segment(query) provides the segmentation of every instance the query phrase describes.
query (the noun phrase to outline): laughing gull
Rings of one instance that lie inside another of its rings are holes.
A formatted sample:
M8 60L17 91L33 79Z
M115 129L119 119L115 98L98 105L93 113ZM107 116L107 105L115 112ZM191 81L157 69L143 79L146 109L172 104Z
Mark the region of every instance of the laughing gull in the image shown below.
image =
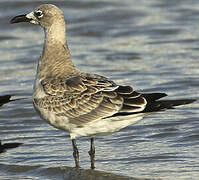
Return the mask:
M161 98L167 96L165 93L142 94L135 91L132 87L119 85L107 78L99 75L86 73L79 71L72 63L69 49L66 41L64 13L54 5L50 4L44 4L35 9L33 12L27 14L14 17L10 23L28 22L42 26L44 28L45 36L43 51L40 59L38 65L36 78L34 86L33 101L34 106L39 115L50 124L55 127L62 130L68 131L72 140L74 158L76 167L79 168L79 155L75 138L83 136L89 136L91 139L91 144L89 153L91 162L91 168L94 169L95 152L94 141L94 136L112 133L136 122L146 115L152 112L158 111L174 107L179 105L192 103L194 100L190 99L178 100L158 100Z

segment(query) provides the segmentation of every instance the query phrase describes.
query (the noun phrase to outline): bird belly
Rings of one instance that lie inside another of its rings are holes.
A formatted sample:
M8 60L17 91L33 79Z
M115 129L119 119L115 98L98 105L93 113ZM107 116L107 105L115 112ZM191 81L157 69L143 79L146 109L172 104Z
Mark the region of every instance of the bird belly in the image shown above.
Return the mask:
M70 135L71 139L74 139L78 137L85 136L94 136L105 135L113 133L122 129L130 125L134 124L140 120L145 116L149 114L147 113L140 113L131 115L123 116L119 116L101 119L98 119L94 121L79 125L78 125L71 123L70 119L65 116L57 116L56 114L45 109L38 108L34 103L34 106L37 112L38 112L42 119L46 120L48 123L56 128L67 131L71 134Z
M111 134L112 133L120 130L128 126L137 122L147 115L146 113L139 113L141 114L137 114L126 116L121 116L109 118L101 119L90 122L80 127L74 127L71 131L70 135L72 139L82 136L94 136Z

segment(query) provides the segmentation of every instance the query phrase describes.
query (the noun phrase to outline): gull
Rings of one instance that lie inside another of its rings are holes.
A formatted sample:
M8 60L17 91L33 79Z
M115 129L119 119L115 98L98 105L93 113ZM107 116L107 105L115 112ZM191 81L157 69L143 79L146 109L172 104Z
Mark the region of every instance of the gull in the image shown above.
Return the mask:
M194 99L172 100L158 100L168 95L164 93L160 93L142 94L137 92L130 86L122 86L105 77L95 74L84 73L77 69L72 62L70 52L66 40L64 13L57 7L51 4L43 4L30 13L17 16L11 19L10 23L28 22L34 24L40 25L44 29L45 37L43 49L39 62L38 61L37 73L34 85L33 102L34 107L41 117L56 128L69 132L72 142L74 159L76 168L79 168L79 154L76 142L77 137L85 136L90 137L90 141L91 143L89 152L91 164L91 169L95 168L94 162L95 157L94 137L98 135L106 135L118 131L127 126L135 123L140 120L145 116L153 112L159 111L172 108L175 106L191 103L195 101Z

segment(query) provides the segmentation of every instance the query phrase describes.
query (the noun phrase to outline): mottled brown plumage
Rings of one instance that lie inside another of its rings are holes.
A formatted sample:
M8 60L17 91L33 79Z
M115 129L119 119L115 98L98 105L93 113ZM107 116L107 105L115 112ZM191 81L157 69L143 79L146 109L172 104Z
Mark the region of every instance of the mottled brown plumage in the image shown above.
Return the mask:
M141 111L146 104L146 100L138 93L134 93L133 88L129 86L119 86L114 83L106 78L96 75L89 76L89 74L81 74L73 77L56 79L52 78L47 78L41 81L41 84L45 93L45 94L49 95L42 98L34 98L35 103L40 109L44 109L54 113L58 116L68 116L70 123L81 125L83 123L87 123L94 120L109 117L119 112L134 112Z

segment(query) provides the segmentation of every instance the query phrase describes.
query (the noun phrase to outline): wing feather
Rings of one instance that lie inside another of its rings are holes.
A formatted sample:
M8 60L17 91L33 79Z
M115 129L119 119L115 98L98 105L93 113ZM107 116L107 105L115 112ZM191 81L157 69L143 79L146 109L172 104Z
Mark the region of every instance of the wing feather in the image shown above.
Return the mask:
M45 97L39 98L34 99L35 104L41 109L42 108L54 113L58 116L66 116L69 118L70 122L78 125L99 119L110 117L122 113L128 113L141 112L145 107L147 102L144 97L140 94L134 91L132 87L128 86L118 86L113 82L104 77L96 75L85 74L83 75L79 75L68 78L59 78L55 79L49 78L42 81L41 84L46 95Z

